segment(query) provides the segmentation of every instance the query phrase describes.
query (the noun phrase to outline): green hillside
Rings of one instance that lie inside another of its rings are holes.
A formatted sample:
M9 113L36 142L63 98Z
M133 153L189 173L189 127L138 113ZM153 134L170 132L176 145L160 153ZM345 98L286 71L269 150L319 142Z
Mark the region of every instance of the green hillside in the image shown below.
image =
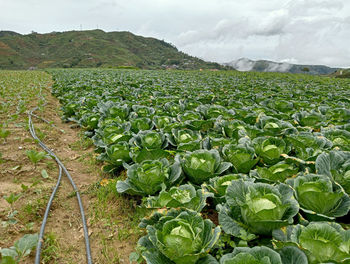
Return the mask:
M178 51L176 47L164 41L153 38L147 38L135 35L129 32L105 32L101 30L89 30L85 31L54 32L46 34L41 34L35 33L24 35L9 31L0 31L0 69L27 69L31 67L42 68L49 68L62 67L66 68L77 67L133 67L149 69L174 68L185 69L220 69L224 67L216 63L207 62Z

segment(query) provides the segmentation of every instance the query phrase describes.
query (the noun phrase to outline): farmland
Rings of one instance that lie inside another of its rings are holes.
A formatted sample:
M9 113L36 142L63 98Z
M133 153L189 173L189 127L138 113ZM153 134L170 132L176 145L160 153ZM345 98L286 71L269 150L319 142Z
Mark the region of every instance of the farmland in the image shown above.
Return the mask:
M135 206L135 202L123 197L119 197L115 190L115 180L105 181L101 186L100 181L107 176L101 173L100 166L95 160L91 141L80 136L80 131L69 123L62 123L59 110L60 106L56 99L51 95L52 79L50 75L42 72L16 71L0 71L1 106L0 111L1 128L0 149L1 156L0 165L0 176L1 180L0 191L0 246L1 250L12 247L15 243L28 234L38 234L48 200L53 187L56 183L58 175L58 169L54 161L49 157L45 157L33 164L26 153L30 151L38 154L43 151L31 137L28 128L28 117L26 112L37 106L40 108L34 113L52 124L48 124L39 119L34 118L34 122L36 133L41 140L55 152L66 166L73 178L81 193L89 229L94 263L123 263L123 259L127 260L134 247L141 232L137 228L137 221L142 215ZM46 228L44 244L41 256L41 263L85 263L85 251L81 229L81 221L75 195L68 181L63 177L62 183L54 200ZM20 263L34 263L35 242L29 256L22 257Z
M350 263L350 236L348 215L350 208L350 86L349 80L288 74L192 71L90 70L51 70L47 73L3 72L1 76L1 109L3 142L0 148L2 164L1 180L6 184L15 185L0 190L3 196L22 194L20 198L0 214L4 222L9 222L14 211L13 219L17 223L9 223L0 234L4 237L1 247L9 247L24 234L37 232L45 202L42 203L34 221L28 216L25 201L43 199L54 182L56 169L52 161L25 164L25 152L16 144L20 141L26 150L35 149L35 142L30 140L26 125L26 109L40 105L38 115L52 121L56 128L38 121L43 140L49 141L72 170L79 182L86 207L91 235L93 256L96 263L127 263L128 258L137 263L166 264L295 263ZM69 215L66 210L78 210L68 189L63 188L63 196L58 197L52 220ZM81 255L80 259L70 259L76 263L84 263L84 246L67 242L71 251ZM61 263L68 255L54 254L47 254L48 263ZM78 218L71 221L74 228L79 231ZM50 175L49 179L41 175L44 170ZM48 230L62 227L49 225ZM10 156L11 149L17 149Z

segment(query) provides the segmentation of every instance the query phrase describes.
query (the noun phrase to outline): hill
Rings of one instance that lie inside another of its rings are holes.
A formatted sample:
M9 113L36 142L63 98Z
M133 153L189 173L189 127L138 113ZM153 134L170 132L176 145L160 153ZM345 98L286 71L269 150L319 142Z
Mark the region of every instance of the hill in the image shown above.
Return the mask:
M101 30L89 30L83 31L55 32L44 34L35 33L24 35L9 31L0 31L0 69L27 69L31 67L44 68L65 67L63 68L78 67L134 67L150 69L172 68L187 69L210 69L215 68L220 69L224 67L216 63L207 62L178 51L176 47L164 41L153 38L148 38L135 35L129 32L105 32Z
M256 61L245 58L241 58L228 63L224 63L225 66L230 66L240 71L246 71L269 72L277 72L300 73L304 73L314 75L324 75L333 73L339 69L337 68L332 68L327 66L321 65L302 65L286 63L281 63L265 60L258 60Z

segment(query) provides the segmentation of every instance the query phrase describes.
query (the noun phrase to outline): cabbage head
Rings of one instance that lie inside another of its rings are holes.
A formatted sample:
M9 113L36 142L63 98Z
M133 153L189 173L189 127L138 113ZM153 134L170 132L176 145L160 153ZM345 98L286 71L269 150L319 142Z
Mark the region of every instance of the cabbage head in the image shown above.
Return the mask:
M233 182L227 188L225 197L226 199L226 204L217 206L219 213L219 222L225 232L238 237L245 231L255 234L262 235L271 235L272 230L288 225L293 223L293 217L299 212L299 206L293 195L293 191L287 184L281 184L274 186L269 184L249 182L240 180Z
M127 168L127 179L124 181L118 181L116 186L119 193L127 193L133 195L142 195L142 196L155 194L162 189L162 185L171 186L178 182L182 180L182 172L180 164L176 162L171 166L167 159L162 159L160 160L146 160L138 164L134 164L130 166L124 164Z
M221 232L220 227L216 227L209 219L204 220L197 212L185 210L172 210L165 215L162 215L158 213L154 216L154 220L145 221L139 226L147 228L147 235L141 238L138 243L143 249L142 254L143 258L150 264L200 264L205 263L205 259L209 257L209 253L218 240Z
M174 186L167 191L163 189L157 197L151 196L147 198L147 208L186 208L194 211L201 212L206 205L206 201L208 197L213 197L213 194L203 189L196 190L191 184L186 184L178 187Z
M189 129L182 128L174 128L171 130L171 134L167 135L169 139L170 144L177 147L178 150L189 151L193 151L201 148L201 142L202 138L200 132Z
M201 120L202 118L201 114L199 112L191 111L186 111L186 112L178 114L177 117L177 118L180 122L184 122L190 120Z
M164 149L168 146L168 142L165 136L162 132L159 132L150 130L146 130L144 131L139 131L139 133L133 137L130 141L131 144L136 146L140 148L143 148L147 150Z
M139 117L130 120L131 127L131 131L135 133L138 133L139 131L146 130L152 130L152 129L154 125L151 120L150 118L146 117Z
M174 118L167 116L154 116L152 121L156 128L158 129L162 129L171 124L174 123Z
M181 159L179 155L175 159L180 160L182 167L189 181L195 184L201 184L206 181L212 178L221 174L231 167L231 164L227 162L222 162L218 150L206 150L200 149L202 150L197 150L193 152L189 152L185 154Z
M130 150L129 145L127 142L118 142L118 143L110 145L107 147L105 147L105 152L101 154L98 158L100 160L105 162L106 164L103 168L104 171L113 173L113 172L121 167L124 162L128 163L131 159L129 153Z
M79 121L80 125L83 126L86 130L91 131L98 128L98 124L100 117L100 115L96 113L87 113L82 116L82 117Z
M129 131L129 127L126 125L118 125L110 124L103 127L99 128L96 132L95 136L93 138L95 145L99 146L100 147L105 147L109 145L124 141L128 142L131 138L131 132Z
M100 102L98 106L99 106L99 111L103 116L111 118L120 118L120 120L126 120L130 112L130 106L129 106L126 104L117 103L112 101L109 101L105 102Z
M256 156L255 153L253 146L251 144L250 140L246 139L247 138L243 138L241 139L240 139L238 144L231 144L224 146L222 152L225 160L231 162L238 173L247 173L256 165L259 160Z
M238 140L241 137L245 136L245 128L244 126L246 125L243 121L235 119L236 120L222 120L218 119L215 124L215 125L222 133L225 137L227 137Z
M253 139L252 143L253 143L255 150L256 154L260 157L261 157L264 163L271 165L275 164L279 161L281 160L281 154L288 154L290 149L290 147L288 147L283 139L276 137L260 137Z
M254 178L249 178L247 175L243 174L226 174L228 175L218 176L210 179L209 182L202 185L203 186L210 192L214 194L213 198L215 203L217 204L225 202L225 195L227 187L236 181L240 180L238 179L242 179L245 181L254 181Z
M136 104L137 105L133 105L132 108L133 112L131 112L131 118L140 117L148 117L153 115L155 111L155 109L154 108Z

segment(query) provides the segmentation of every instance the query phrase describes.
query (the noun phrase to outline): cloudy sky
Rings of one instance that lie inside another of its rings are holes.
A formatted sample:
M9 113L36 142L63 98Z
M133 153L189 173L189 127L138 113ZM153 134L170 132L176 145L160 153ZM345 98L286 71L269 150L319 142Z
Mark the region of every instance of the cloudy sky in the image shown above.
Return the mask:
M331 66L350 67L350 0L344 0L59 0L0 0L0 30L10 30L26 34L35 31L41 33L56 31L61 31L99 28L108 31L129 31L135 34L159 38L176 45L179 49L189 54L211 61L226 62L243 57L254 59L266 59L307 64L325 64Z

